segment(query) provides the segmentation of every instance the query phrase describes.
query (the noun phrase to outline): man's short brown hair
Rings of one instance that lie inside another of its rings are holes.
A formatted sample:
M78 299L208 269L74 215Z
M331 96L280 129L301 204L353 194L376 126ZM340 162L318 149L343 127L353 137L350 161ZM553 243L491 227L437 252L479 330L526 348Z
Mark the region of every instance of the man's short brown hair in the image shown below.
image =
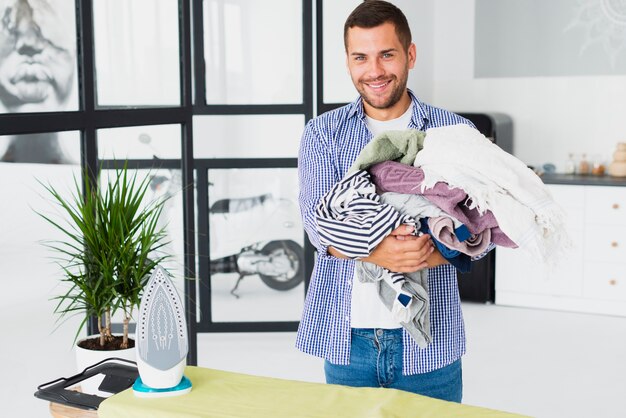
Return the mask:
M347 40L348 30L353 27L368 28L373 28L381 25L385 23L390 23L394 24L396 35L407 52L412 40L412 35L406 17L400 9L394 5L386 1L378 0L366 0L355 8L348 17L344 25L344 45L347 52Z

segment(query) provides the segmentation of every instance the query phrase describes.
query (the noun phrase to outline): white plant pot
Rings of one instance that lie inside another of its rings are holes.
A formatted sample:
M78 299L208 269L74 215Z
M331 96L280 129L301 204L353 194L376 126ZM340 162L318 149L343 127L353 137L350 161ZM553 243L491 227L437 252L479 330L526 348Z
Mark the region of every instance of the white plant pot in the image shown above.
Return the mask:
M136 351L135 347L126 349L102 351L103 350L92 350L81 348L76 344L76 358L77 370L79 373L88 367L108 358L121 358L125 360L136 361ZM80 382L81 392L91 394L103 397L107 397L113 394L97 390L105 376L97 375ZM91 335L85 339L96 338L99 335ZM130 365L121 361L117 363Z

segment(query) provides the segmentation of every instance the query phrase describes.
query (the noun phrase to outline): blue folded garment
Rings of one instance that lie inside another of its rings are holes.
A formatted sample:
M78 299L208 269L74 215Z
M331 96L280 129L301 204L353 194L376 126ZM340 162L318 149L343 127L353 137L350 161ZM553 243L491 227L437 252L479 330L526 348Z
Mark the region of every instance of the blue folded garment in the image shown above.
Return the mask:
M471 271L471 257L456 250L449 248L432 236L431 232L428 226L428 218L422 218L420 221L420 232L431 235L431 239L443 257L461 273L466 273ZM465 226L465 224L456 229L465 229L469 235L469 232ZM468 235L464 240L470 237Z

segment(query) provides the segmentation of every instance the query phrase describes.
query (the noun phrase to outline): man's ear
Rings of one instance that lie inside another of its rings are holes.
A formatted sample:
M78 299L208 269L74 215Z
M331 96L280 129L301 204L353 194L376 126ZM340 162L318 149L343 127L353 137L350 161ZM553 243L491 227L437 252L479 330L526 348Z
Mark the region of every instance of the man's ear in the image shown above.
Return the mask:
M413 69L416 62L416 47L414 43L411 43L408 49L408 65L409 69Z

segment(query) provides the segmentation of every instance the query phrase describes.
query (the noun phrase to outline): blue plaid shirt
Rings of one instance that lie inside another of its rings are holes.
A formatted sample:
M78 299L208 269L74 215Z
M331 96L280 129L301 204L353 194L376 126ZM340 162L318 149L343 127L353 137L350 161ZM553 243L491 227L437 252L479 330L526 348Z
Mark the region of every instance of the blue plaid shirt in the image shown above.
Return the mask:
M298 166L300 190L299 200L305 229L311 242L318 251L296 339L296 347L303 352L323 358L334 364L349 364L351 341L351 295L354 272L354 261L335 258L327 253L327 248L321 245L316 227L315 209L320 199L342 178L365 145L373 138L368 128L361 98L355 102L321 115L309 121L305 128L301 141ZM403 374L407 375L428 372L448 365L459 359L465 352L465 334L458 290L456 271L451 265L444 265L429 270L430 317L432 342L422 350L404 329L403 332ZM414 106L409 128L423 131L429 128L460 123L472 123L451 112L422 103L409 91Z

